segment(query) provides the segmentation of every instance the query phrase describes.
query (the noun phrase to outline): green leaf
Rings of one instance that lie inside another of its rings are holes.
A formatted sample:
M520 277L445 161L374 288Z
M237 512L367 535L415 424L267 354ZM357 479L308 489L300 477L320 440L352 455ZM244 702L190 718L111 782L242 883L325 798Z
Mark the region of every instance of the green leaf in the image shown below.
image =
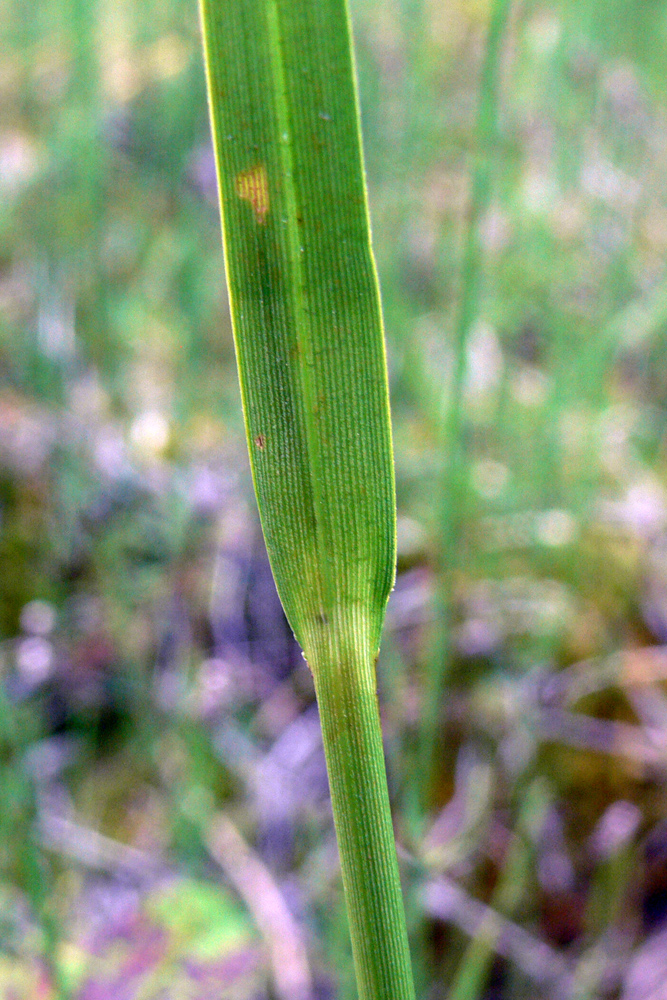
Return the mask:
M202 4L210 102L219 175L227 273L251 463L262 523L276 584L289 620L314 672L328 656L332 633L344 634L350 627L372 656L377 652L387 598L393 582L395 558L395 501L386 371L377 279L371 252L347 14L343 0L229 0Z

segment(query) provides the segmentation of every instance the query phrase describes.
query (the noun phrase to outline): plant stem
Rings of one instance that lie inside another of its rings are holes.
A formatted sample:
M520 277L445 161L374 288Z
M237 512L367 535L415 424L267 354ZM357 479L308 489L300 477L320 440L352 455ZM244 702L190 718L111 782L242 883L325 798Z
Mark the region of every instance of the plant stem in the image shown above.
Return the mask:
M391 818L375 679L375 669L371 657L344 655L324 669L315 671L315 680L332 801L360 1000L414 1000L414 992L394 836Z

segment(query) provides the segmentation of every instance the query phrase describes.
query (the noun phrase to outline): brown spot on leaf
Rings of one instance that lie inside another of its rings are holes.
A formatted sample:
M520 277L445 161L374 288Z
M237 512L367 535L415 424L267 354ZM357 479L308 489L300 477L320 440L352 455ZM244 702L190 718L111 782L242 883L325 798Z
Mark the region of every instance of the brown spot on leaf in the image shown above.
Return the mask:
M236 191L240 198L249 202L252 207L257 224L264 224L269 210L269 196L267 172L264 165L258 165L238 174L236 178Z
M254 439L255 444L260 450L264 450L266 446L266 440L264 435L258 434Z

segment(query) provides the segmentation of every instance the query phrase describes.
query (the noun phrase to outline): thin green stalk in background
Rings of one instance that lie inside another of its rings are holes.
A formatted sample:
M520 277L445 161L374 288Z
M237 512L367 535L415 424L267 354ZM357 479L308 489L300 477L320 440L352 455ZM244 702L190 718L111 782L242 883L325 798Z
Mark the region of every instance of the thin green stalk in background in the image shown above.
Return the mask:
M453 341L453 368L450 392L443 424L443 445L446 457L439 499L439 545L436 569L438 583L435 600L435 631L425 684L420 737L420 774L422 805L426 809L436 767L440 710L451 657L451 631L453 574L465 500L464 398L467 351L470 333L479 312L482 252L480 245L480 225L489 207L494 153L496 149L501 64L511 0L493 0L480 87L480 97L475 136L475 160L463 255L460 297Z
M521 902L531 877L534 864L535 843L541 833L550 799L550 793L542 779L537 778L528 787L500 876L491 901L491 912L511 917ZM463 955L453 980L447 1000L477 1000L483 994L495 955L495 948L500 932L500 925L489 916L481 925Z
M604 977L614 950L626 932L622 927L623 902L636 874L639 862L636 835L641 819L641 811L628 801L616 801L602 816L593 835L598 863L592 875L592 883L584 920L590 944L582 953L573 972L571 991L571 1000L595 1000L603 991Z
M26 719L18 716L4 689L4 685L0 683L0 782L3 792L0 808L0 842L14 859L14 874L28 901L42 937L42 954L55 1000L68 1000L70 993L60 954L60 929L57 915L54 911L54 877L50 864L40 847L36 833L37 796L35 786L25 768L26 752L34 735Z
M201 0L210 107L218 171L228 285L253 478L272 569L285 611L313 673L321 719L359 993L362 1000L410 1000L414 995L386 777L376 691L375 664L388 595L395 575L395 501L386 368L377 282L370 241L346 0Z

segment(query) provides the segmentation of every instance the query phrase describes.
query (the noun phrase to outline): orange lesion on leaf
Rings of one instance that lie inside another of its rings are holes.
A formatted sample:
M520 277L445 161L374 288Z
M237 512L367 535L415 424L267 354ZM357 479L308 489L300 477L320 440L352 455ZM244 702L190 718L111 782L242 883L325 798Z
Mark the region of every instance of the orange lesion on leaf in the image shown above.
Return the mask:
M253 210L256 222L260 225L264 223L269 210L269 196L267 170L263 164L241 172L236 176L236 191L239 197L249 202Z

